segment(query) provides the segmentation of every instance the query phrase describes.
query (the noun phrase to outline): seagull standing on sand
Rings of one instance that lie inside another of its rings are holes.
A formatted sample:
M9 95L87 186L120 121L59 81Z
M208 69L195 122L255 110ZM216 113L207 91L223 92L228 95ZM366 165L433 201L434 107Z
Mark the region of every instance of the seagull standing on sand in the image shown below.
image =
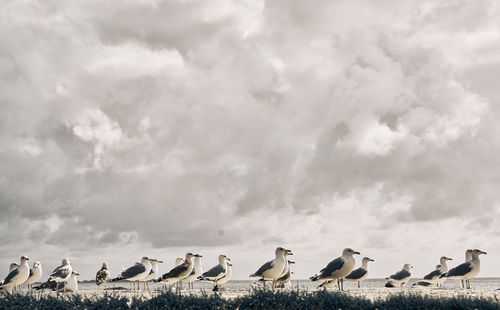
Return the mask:
M73 270L68 280L67 281L58 283L56 290L58 291L69 292L76 292L78 289L78 281L76 277L80 275L77 271Z
M148 281L155 280L158 275L159 269L159 265L157 264L163 263L163 261L155 259L151 259L151 263L152 267L149 274L142 280L140 280L144 282L145 289L146 287L149 291L149 288Z
M189 276L188 276L182 280L188 284L188 289L194 289L194 283L198 278L198 277L202 275L203 271L201 261L202 255L198 254L194 255L193 265L193 269Z
M355 266L355 260L353 256L361 253L350 248L345 248L342 253L342 256L337 258L332 261L316 275L309 278L312 281L321 281L323 282L320 287L327 284L333 280L337 280L337 284L340 290L343 290L343 278L352 272Z
M188 276L192 272L193 268L193 260L194 254L190 253L186 253L185 259L183 263L175 267L167 273L164 274L153 282L158 282L165 281L163 282L179 281L179 287L182 291L182 279Z
M139 281L143 279L148 275L152 268L150 260L148 257L144 257L141 259L141 263L136 264L130 267L125 270L123 270L119 276L115 278L110 280L112 282L122 280L126 280L132 282L135 290L135 280L137 283L137 287L139 291L140 289Z
M0 286L0 291L6 291L10 294L16 286L21 285L27 280L29 276L30 270L29 266L27 262L30 259L26 256L22 256L20 260L21 261L18 268L13 269L2 282L4 282Z
M12 263L11 263L9 267L9 271L8 274L15 269L19 267L19 264L14 262ZM3 284L6 279L6 277L1 281L0 282L0 287Z
M59 266L53 270L53 271L46 282L34 288L38 290L46 288L52 288L57 287L57 284L62 282L63 283L68 280L71 275L72 271L72 267L68 258L63 258L61 266Z
M387 278L385 278L389 281L386 283L385 287L394 287L398 286L402 288L409 280L411 276L411 270L413 267L409 264L404 264L403 269L394 274Z
M225 274L227 270L227 262L231 260L225 255L219 255L218 259L219 263L220 264L218 264L202 274L198 279L201 280L205 280L212 281L213 283L213 291L218 291L218 280L222 278Z
M28 290L32 290L32 285L40 279L42 275L42 270L41 263L37 261L33 265L33 267L30 271L28 279L22 284L24 284L28 286Z
M346 281L357 282L358 286L359 289L360 287L360 282L364 281L367 277L368 273L368 269L367 268L368 262L374 262L374 260L370 258L366 257L365 256L362 260L362 265L361 267L354 270L348 275L345 278Z
M285 287L286 285L290 283L291 275L292 274L291 269L291 264L295 264L295 262L293 261L287 260L287 271L283 276L276 280L277 286L278 287L286 288Z
M258 277L263 279L263 284L265 289L265 280L273 280L273 289L276 285L275 281L280 278L283 273L285 267L286 261L285 253L290 256L291 250L285 249L281 247L277 247L275 251L275 258L272 260L267 262L263 265L254 273L249 276L252 277Z
M96 285L99 286L102 284L106 285L110 278L110 273L108 269L108 266L106 262L103 262L101 269L96 273L96 279L95 277Z
M227 263L227 269L223 277L217 280L217 286L220 286L226 283L231 280L232 274L232 266L234 266L230 263ZM217 289L218 291L218 288Z
M449 270L446 274L441 276L454 279L460 279L465 280L467 289L470 289L470 284L469 279L476 277L480 270L480 264L479 255L483 254L487 254L487 253L478 249L473 249L471 256L472 257L470 261L461 264L456 267Z

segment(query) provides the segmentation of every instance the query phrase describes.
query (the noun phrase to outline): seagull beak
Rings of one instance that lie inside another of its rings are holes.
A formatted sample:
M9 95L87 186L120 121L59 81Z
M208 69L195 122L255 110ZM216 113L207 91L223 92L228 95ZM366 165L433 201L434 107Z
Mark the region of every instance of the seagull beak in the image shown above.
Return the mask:
M163 263L163 261L159 260L158 259L157 263Z
M360 255L361 253L357 251L354 251L354 254L356 254Z
M487 254L487 252L481 251L479 252L482 254Z
M374 260L372 259L369 260L372 262L374 262Z
M226 256L226 260L231 261L231 259L227 257Z

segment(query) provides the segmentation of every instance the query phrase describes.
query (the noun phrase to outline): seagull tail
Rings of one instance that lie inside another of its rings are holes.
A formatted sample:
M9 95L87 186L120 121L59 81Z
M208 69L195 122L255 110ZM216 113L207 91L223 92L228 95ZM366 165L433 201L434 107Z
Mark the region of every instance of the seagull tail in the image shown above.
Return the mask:
M39 290L49 288L54 288L52 287L57 286L57 283L56 283L52 281L49 280L43 283L38 286L34 287L35 290Z
M205 280L206 279L202 276L198 276L197 279L198 280L203 281L201 280Z
M395 287L394 283L393 283L390 281L388 281L385 285L385 287L391 288Z
M318 281L319 279L319 275L315 275L309 278L309 279L314 282L314 281Z
M119 276L118 277L111 279L110 282L113 282L118 281L124 279L123 277Z

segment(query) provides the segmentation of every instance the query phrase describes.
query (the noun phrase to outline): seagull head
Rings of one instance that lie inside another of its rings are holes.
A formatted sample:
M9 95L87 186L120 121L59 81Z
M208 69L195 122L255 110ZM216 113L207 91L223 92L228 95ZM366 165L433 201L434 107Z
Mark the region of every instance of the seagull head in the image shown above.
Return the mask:
M196 254L194 255L195 259L200 260L203 256L199 254Z
M225 264L223 263L231 260L225 255L221 255L223 254L219 255L218 259L220 264Z
M227 266L231 266L229 267L234 266L230 263L227 263Z
M413 266L409 264L405 264L403 268L405 270L410 271L413 267Z
M482 254L487 254L487 253L483 251L478 249L474 249L472 253L473 255L477 257L478 256Z
M358 255L361 253L350 248L345 248L342 253L342 256L352 256L356 254Z
M366 257L365 256L362 260L362 262L374 262L374 260L370 258Z
M434 269L438 270L441 269L442 266L440 264L436 265L436 268Z
M9 272L19 267L19 264L15 262L10 264Z
M62 264L63 266L71 264L70 263L70 262L69 258L63 258L62 260Z
M41 267L41 263L37 261L33 264L33 268L36 269Z
M141 258L141 263L144 264L145 264L151 261L152 260L145 256Z
M28 261L30 259L26 256L24 255L22 256L21 257L21 262L23 263Z
M108 269L108 266L106 262L103 262L102 267L102 269Z
M443 262L450 261L453 259L445 256L442 256L440 259L440 261L443 265Z
M72 273L73 276L79 276L80 274L76 271L73 270Z
M191 260L194 256L195 255L190 252L189 252L187 253L186 253L185 257L185 261L187 261L187 262Z

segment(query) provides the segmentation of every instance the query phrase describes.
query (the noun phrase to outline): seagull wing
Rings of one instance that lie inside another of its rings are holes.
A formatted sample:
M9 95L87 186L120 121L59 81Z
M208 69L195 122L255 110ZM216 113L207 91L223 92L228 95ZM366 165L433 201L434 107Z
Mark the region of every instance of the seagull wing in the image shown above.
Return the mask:
M426 280L432 280L436 278L440 278L439 277L441 274L440 270L435 270L430 273L426 275L425 275L423 279Z
M447 277L456 276L460 276L464 275L468 273L472 270L472 264L469 262L465 262L467 263L463 263L454 268L450 269L446 275Z
M19 268L16 268L12 270L3 281L2 285L5 285L11 282L19 273Z
M146 271L146 267L142 264L138 264L130 267L123 271L122 270L121 276L122 278L127 279L138 275Z
M218 264L202 274L203 277L208 278L218 278L224 274L225 272L225 270L223 266L219 264Z
M262 276L262 274L266 271L270 269L274 266L275 263L274 260L267 262L260 267L257 272L254 273L255 276Z
M55 269L54 270L50 276L49 279L59 278L64 279L68 277L71 273L71 266L69 265L62 265L64 266L60 266Z
M406 270L402 270L390 276L390 279L397 280L402 280L412 275Z
M359 279L366 275L367 274L367 270L363 268L359 268L354 270L344 278L354 280L356 279Z
M344 259L341 258L343 257L339 257L330 262L323 270L321 273L320 278L327 277L331 276L335 271L339 270L343 267L344 263Z

